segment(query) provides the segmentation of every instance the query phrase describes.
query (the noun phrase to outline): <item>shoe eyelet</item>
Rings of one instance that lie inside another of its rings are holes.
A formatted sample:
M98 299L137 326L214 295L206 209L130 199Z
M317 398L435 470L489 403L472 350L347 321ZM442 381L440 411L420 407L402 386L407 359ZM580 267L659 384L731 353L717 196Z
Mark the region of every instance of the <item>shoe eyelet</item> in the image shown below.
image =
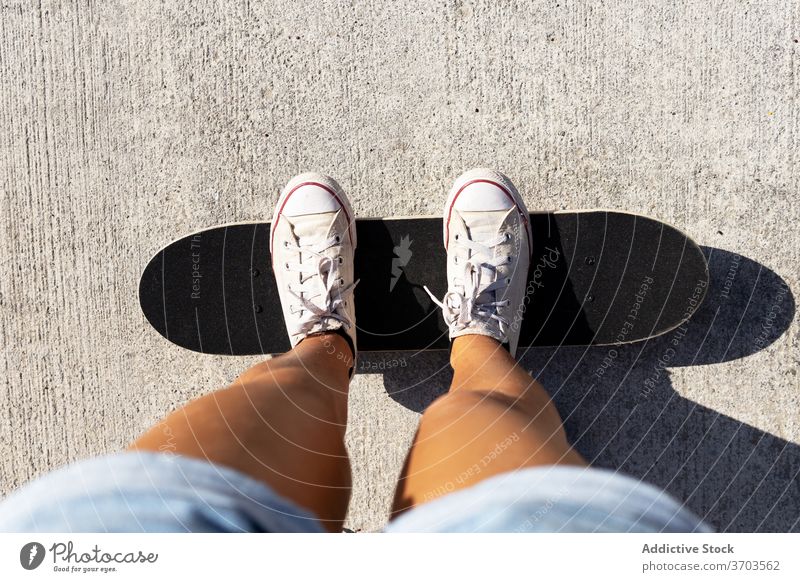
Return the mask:
M511 283L511 278L506 278L505 282L506 282L507 285Z
M454 240L458 241L460 236L457 232L454 236Z
M285 249L286 248L289 248L289 241L287 240L285 240L283 245Z
M338 264L343 264L343 259L340 255L338 258L337 256L338 262Z
M336 243L340 243L341 241L341 237L338 235L335 236L335 241Z
M504 235L504 239L506 242L511 240L511 235L509 232L505 232Z
M344 284L344 279L342 278L340 278L339 281L338 280L340 286L343 286Z
M512 256L508 255L510 256L507 256L507 260L506 261L507 263L511 263L513 259L512 260Z
M288 263L285 263L284 266L285 270L289 270L289 268L290 268Z
M458 264L458 258L456 255L453 259L453 263L456 264Z

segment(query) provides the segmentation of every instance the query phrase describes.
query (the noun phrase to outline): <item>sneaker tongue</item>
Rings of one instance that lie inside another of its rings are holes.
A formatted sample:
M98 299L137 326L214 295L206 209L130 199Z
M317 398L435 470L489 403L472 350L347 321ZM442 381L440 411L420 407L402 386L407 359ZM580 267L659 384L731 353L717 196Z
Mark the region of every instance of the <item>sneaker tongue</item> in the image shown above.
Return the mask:
M466 226L468 224L469 238L473 241L483 243L497 238L500 227L504 222L510 210L505 209L496 211L477 211L459 212ZM483 268L481 273L482 279L482 287L487 285L494 280L494 274L490 269ZM495 246L490 256L483 255L476 257L476 260L484 261L491 260L498 251ZM495 300L492 296L491 300Z
M287 217L292 224L294 234L300 244L305 245L320 243L328 239L332 235L331 230L336 221L335 216L339 211L335 213L329 212L314 214L309 214L296 217Z
M460 213L465 225L468 225L469 237L472 241L483 243L496 239L499 235L500 228L507 222L509 215L513 212L514 208L491 211L461 211ZM483 289L497 279L498 275L491 269L482 266L480 288ZM480 292L476 298L478 304L498 301L497 290L488 292L484 291ZM500 252L499 247L494 247L489 256L482 254L474 257L473 262L491 261Z
M504 209L496 211L465 211L459 212L461 216L468 228L471 240L479 242L488 241L497 237L500 226L504 223L506 217L512 209Z
M305 247L314 247L329 239L332 235L333 226L336 222L337 211L305 215L294 217L284 217L291 223L293 234L299 244ZM336 275L326 271L320 272L318 276L314 276L309 273L304 273L303 296L321 309L325 309L324 300L326 293L325 284L328 278ZM309 252L302 252L297 256L307 268L318 264L319 258ZM311 329L309 333L326 329L322 320ZM334 252L329 249L321 254L329 256ZM323 318L329 322L332 318ZM332 270L336 265L331 265ZM301 310L301 316L305 313Z

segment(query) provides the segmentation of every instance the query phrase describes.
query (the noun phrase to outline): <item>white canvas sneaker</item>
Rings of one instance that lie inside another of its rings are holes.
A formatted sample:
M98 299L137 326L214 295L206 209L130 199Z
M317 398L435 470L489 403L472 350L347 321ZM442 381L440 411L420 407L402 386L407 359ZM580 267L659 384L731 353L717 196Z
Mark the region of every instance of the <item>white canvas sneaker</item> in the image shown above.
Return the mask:
M354 279L354 251L356 247L355 219L348 199L336 181L329 177L314 173L305 173L291 179L281 193L271 224L270 252L281 304L292 347L311 334L342 329L351 340L355 358L356 342L355 312L353 299Z
M507 345L512 356L516 353L524 310L523 303L531 252L531 230L528 211L516 188L504 174L488 169L473 169L460 176L453 185L444 208L444 244L447 251L447 270L448 290L441 302L426 289L434 302L442 308L445 321L448 325L450 338L471 334L487 335Z

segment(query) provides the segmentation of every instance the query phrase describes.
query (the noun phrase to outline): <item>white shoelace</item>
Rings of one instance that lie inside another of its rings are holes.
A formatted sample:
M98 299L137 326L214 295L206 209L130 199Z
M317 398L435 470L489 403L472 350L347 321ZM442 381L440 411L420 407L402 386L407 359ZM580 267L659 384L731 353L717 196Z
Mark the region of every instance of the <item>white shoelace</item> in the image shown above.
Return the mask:
M340 244L340 238L337 234L318 244L290 246L287 241L284 248L297 253L298 262L285 264L286 270L300 272L300 284L296 288L289 284L288 291L301 302L290 306L291 313L302 313L294 330L288 330L291 335L305 334L324 319L338 320L347 330L352 326L352 322L343 307L346 300L351 296L358 281L344 287L344 280L339 277L338 267L341 262L341 257L330 257L323 254L327 250ZM313 294L307 283L318 276L322 283L324 293L318 292ZM308 260L304 263L304 256L317 257L316 263Z
M494 254L494 247L508 241L508 232L482 243L477 241L465 240L461 237L455 237L451 244L472 251L470 258L463 263L461 279L454 279L455 290L448 291L440 302L425 285L424 289L433 301L443 310L444 318L451 330L456 332L467 328L473 320L478 319L487 324L498 326L501 335L505 336L509 324L508 320L497 313L497 308L510 306L510 300L496 301L497 292L509 285L510 279L497 279L497 267L510 262L512 257L500 258L492 258ZM485 296L493 292L495 301L488 301ZM489 282L485 281L484 273L488 274ZM463 292L457 288L463 288Z

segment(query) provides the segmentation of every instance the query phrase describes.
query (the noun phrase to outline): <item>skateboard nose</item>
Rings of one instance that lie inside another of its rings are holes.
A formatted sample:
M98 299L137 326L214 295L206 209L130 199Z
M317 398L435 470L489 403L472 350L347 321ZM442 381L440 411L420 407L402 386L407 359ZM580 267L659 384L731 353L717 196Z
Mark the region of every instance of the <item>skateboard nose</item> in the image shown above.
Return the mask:
M341 208L341 205L334 194L320 184L312 182L306 182L295 187L288 196L281 212L287 216L298 216L331 212L335 212Z

